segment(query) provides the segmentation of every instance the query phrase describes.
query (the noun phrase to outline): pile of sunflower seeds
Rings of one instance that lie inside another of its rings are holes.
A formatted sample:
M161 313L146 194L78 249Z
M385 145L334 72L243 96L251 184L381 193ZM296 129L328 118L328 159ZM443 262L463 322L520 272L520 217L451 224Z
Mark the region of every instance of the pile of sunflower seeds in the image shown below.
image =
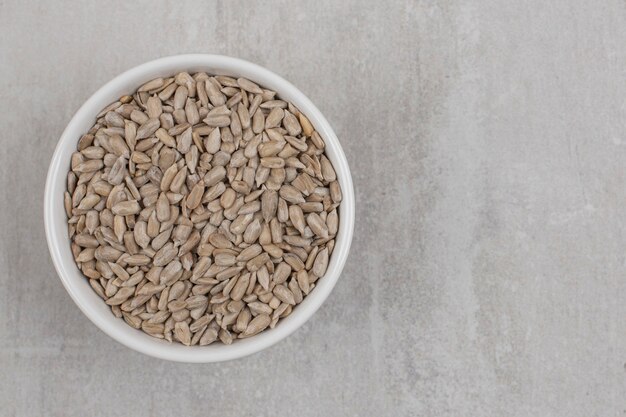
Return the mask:
M77 150L72 156L64 199L74 259L94 290L110 307L114 315L148 335L189 345L207 345L218 340L225 344L260 333L291 313L326 272L338 228L338 207L343 197L333 166L324 153L325 143L306 117L294 106L247 79L181 72L170 78L157 78L141 86L134 94L124 96L101 111L93 128L79 139Z

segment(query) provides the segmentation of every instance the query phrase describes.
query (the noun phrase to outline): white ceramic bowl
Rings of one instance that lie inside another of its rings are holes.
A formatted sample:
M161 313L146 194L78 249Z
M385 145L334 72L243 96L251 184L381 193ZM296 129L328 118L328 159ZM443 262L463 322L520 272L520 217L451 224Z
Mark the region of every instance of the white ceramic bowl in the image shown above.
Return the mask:
M155 60L135 67L116 77L101 88L86 101L73 117L60 138L49 167L45 192L44 211L46 235L51 257L61 281L76 304L91 321L112 338L132 349L155 357L174 361L198 363L223 361L242 357L259 351L273 345L293 332L310 318L327 298L337 281L347 258L353 234L355 206L353 186L348 164L337 137L325 118L307 97L294 86L271 71L246 61L225 56L193 54L173 56ZM217 343L204 347L195 346L189 347L153 338L131 327L111 313L109 307L97 296L75 264L71 251L63 202L71 155L76 149L78 138L91 128L100 110L123 95L131 93L142 84L154 78L171 75L184 70L190 72L204 71L211 74L227 75L247 78L278 93L281 98L291 102L305 114L325 141L327 155L335 167L343 195L339 213L340 222L334 250L325 276L318 280L315 288L293 312L275 327L248 339L241 339L228 346Z

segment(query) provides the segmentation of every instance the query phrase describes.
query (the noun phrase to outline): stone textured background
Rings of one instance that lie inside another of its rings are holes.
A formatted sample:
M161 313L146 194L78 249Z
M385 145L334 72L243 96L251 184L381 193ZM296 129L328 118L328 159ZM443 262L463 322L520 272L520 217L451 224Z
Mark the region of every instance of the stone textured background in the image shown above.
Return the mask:
M626 116L626 4L623 0L437 1L192 1L0 1L0 416L140 416L381 416L621 416L626 414ZM104 83L128 68L154 58L186 52L217 53L241 57L265 66L293 82L316 103L337 131L352 168L357 198L357 222L351 255L336 289L317 315L287 340L257 355L229 363L206 365L173 364L137 354L106 337L81 314L58 280L48 255L43 228L42 201L47 165L61 131L82 102Z

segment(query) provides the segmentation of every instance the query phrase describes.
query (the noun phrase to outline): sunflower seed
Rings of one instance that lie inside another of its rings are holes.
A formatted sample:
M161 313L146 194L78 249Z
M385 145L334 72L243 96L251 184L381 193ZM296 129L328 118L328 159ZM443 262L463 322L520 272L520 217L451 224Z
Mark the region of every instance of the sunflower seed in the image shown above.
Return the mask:
M188 325L185 321L181 321L176 323L174 329L174 334L177 339L182 343L188 346L191 344L191 333L190 329Z
M244 78L238 78L237 81L237 85L246 91L247 91L254 94L259 94L263 93L263 92L259 86L251 81Z
M326 239L329 235L329 231L327 226L323 219L316 213L310 213L306 218L307 224L315 234L321 238Z
M112 210L113 214L123 216L137 214L141 209L139 203L135 200L128 201L124 201L120 202L113 206L111 210Z
M259 314L250 322L244 331L240 334L240 338L243 338L253 336L259 333L265 329L269 326L271 320L269 314Z

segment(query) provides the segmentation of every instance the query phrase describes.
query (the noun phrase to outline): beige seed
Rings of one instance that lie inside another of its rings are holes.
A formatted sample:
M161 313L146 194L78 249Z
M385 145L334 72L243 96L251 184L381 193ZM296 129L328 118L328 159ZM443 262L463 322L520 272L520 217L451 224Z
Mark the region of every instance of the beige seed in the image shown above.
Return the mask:
M94 172L100 170L104 165L102 160L97 160L93 159L95 160L88 160L84 162L79 163L76 167L73 168L73 171L80 173L85 173Z
M286 287L283 285L277 285L274 287L273 294L281 301L287 303L291 305L295 305L295 301L293 293Z
M179 85L176 89L174 94L173 107L176 110L182 109L189 95L188 90L185 86Z
M325 248L319 252L317 256L313 265L312 271L314 275L318 277L322 277L325 273L328 265L328 250L329 249Z
M218 330L214 328L208 328L200 339L199 341L199 345L201 346L205 346L210 344L214 342L218 339Z
M114 215L118 215L123 216L137 214L141 209L139 203L135 200L131 200L129 201L123 201L116 204L111 209Z
M174 300L179 300L185 291L185 283L181 281L178 281L171 285L169 293L167 299L168 303ZM177 311L186 307L186 302L183 302L182 305L172 304L173 305L168 304L167 308L173 311Z
M250 322L244 332L240 334L241 339L242 338L253 336L259 333L268 327L271 321L270 315L266 314L259 314Z
M161 193L157 201L156 206L156 214L157 218L160 222L164 222L169 220L170 214L170 206L169 201L165 193Z
M193 128L189 127L181 134L177 136L176 143L176 147L179 152L183 154L187 154L190 151L192 143L192 129Z
M275 218L273 218L270 222L271 242L275 244L281 243L282 242L283 232L282 227L279 221Z
M284 112L282 108L278 107L274 107L270 112L265 122L265 128L267 129L274 128L280 126L281 123L284 116Z
M252 221L246 228L243 236L244 242L251 244L258 240L261 233L261 224L258 218Z
M196 247L196 246L200 241L200 234L197 230L193 230L186 242L181 246L179 251L178 256L183 256L194 248Z
M286 202L283 198L279 198L278 203L277 215L278 221L282 223L286 223L289 219L289 213L288 206Z
M160 249L169 241L171 234L172 229L167 229L160 233L153 239L151 243L151 247L154 251L158 251Z
M172 181L170 185L170 191L175 192L173 193L178 193L185 182L187 176L187 172L186 168L181 168L178 172Z
M122 243L124 234L126 231L126 222L124 217L122 216L116 215L114 218L114 231L115 235L117 238L118 242Z
M155 136L165 145L171 148L177 147L176 146L176 140L170 135L168 133L164 128L160 128L155 132Z
M93 194L91 194L86 196L82 199L78 205L77 209L83 212L84 212L91 209L97 205L100 201L101 199L99 195Z
M210 154L214 154L219 151L221 144L221 136L219 128L214 128L205 140L204 144L206 151Z
M146 83L140 87L137 91L140 92L149 91L157 89L163 86L164 84L164 79L162 78L156 78Z
M298 285L304 294L308 294L309 293L309 289L310 287L308 274L306 270L302 269L302 270L298 271L296 277Z
M316 213L310 213L306 218L307 224L316 235L324 239L328 238L329 234L328 228L326 224L322 218Z
M280 151L282 151L285 146L285 142L277 141L268 141L270 142L263 143L258 146L258 154L263 158L271 157L278 155Z
M86 213L86 215L85 226L90 234L93 234L98 226L99 226L99 220L98 211L96 210L91 210Z
M224 127L229 126L231 120L230 116L231 112L225 105L216 107L209 111L208 115L203 120L206 125L213 127Z
M318 213L324 210L323 205L322 203L316 202L306 202L299 205L303 212L306 213L314 212L318 212Z
M255 177L255 182L258 188L259 187L265 183L268 178L270 173L270 169L262 166L257 168L257 171Z
M253 259L247 262L246 267L250 272L254 272L256 271L263 265L270 260L269 256L267 253L263 253L253 258Z
M174 333L176 337L179 341L185 345L189 346L191 343L191 332L188 325L185 321L181 321L176 323L174 329Z
M279 195L288 202L292 204L299 204L305 202L304 198L298 189L292 186L288 185L284 185L280 188Z
M261 199L261 208L263 217L266 222L269 222L276 214L277 209L278 205L278 195L276 191L268 190L262 194Z
M122 254L122 252L110 246L101 246L97 247L94 253L94 256L97 260L107 262L116 262Z
M257 276L257 280L262 287L263 289L267 291L269 289L269 285L270 279L269 273L266 267L262 266L258 271L256 271Z
M163 176L160 185L160 189L164 192L169 190L172 182L177 174L178 170L177 166L173 163L163 174Z
M193 126L199 123L200 120L200 116L194 100L190 99L188 99L185 105L185 112L186 118L189 124Z
M219 253L214 256L214 258L215 264L221 266L231 266L235 264L236 263L236 259L234 255L230 253Z
M237 81L237 85L246 91L247 91L254 94L259 94L263 93L263 92L259 86L251 81L247 79L243 78L238 78Z
M144 278L144 273L143 271L139 271L129 277L130 278L121 285L124 287L129 287L138 285ZM135 308L139 305L134 305Z
M75 259L76 262L85 263L89 262L95 259L95 248L85 248L85 249L81 251ZM85 267L84 265L83 268Z
M302 260L296 255L292 253L287 253L283 255L283 257L284 261L289 264L292 268L293 270L298 271L302 270L304 268L304 264Z
M280 168L284 167L285 163L284 159L283 159L279 157L264 157L266 158L261 158L261 165L267 168Z
M220 200L220 205L224 208L226 209L232 206L236 198L237 193L233 190L229 188L225 190L225 192L221 195Z
M186 204L188 208L193 210L200 204L205 188L204 181L201 180L194 186L187 199Z
M252 245L242 251L241 252L236 258L237 261L241 261L246 262L255 257L259 255L263 250L263 249L260 245L256 244L252 244Z
M283 254L283 253L282 249L275 245L271 244L267 244L263 246L263 250L264 250L273 258L281 258Z
M316 186L315 182L312 179L306 172L302 172L292 181L292 185L300 191L305 195L309 195L315 190Z
M67 190L64 194L64 207L66 212L66 216L69 218L73 217L72 216L72 199L68 191L67 193Z
M164 285L168 286L173 284L182 274L182 264L178 261L174 260L168 264L161 272L159 279L160 285Z
M128 147L131 151L135 149L135 145L137 144L137 124L129 119L124 122L124 139Z
M299 205L291 205L288 209L289 214L289 218L296 229L302 234L304 234L306 224L303 212Z
M258 147L261 142L262 138L261 134L257 135L252 139L248 142L244 150L244 156L249 159L251 159L258 155L257 154Z
M270 225L267 223L263 223L261 233L259 237L259 244L263 245L267 245L272 243L272 238Z
M216 107L222 106L226 103L226 99L224 95L220 92L218 86L210 80L205 84L206 88L206 93L212 105Z
M336 234L338 230L338 216L337 211L338 210L334 209L328 215L326 221L327 226L328 230L328 233L332 236L336 235Z
M255 134L259 134L260 133L264 130L265 126L265 117L262 111L257 111L253 113L252 120L252 130Z
M330 183L329 187L330 193L331 198L334 203L340 203L342 200L342 196L341 189L338 182L336 181Z
M131 266L138 266L145 265L149 264L151 258L146 255L140 254L135 254L137 255L132 255L124 259L127 264Z
M216 279L220 281L225 280L232 277L236 275L241 271L242 267L238 267L234 266L225 269L220 272L216 274Z
M264 193L264 189L258 189L260 190L253 191L244 198L244 202L247 204L249 203L253 203L258 204L258 207L254 210L257 211L260 209L260 202L256 200ZM244 181L246 181L245 176L245 171L244 174ZM253 180L249 182L253 184Z
M208 187L212 186L223 180L226 176L226 169L222 166L216 166L207 173L204 178L205 185Z
M139 140L152 136L160 126L160 122L158 118L150 118L137 129L136 139Z
M163 338L164 326L162 323L152 323L145 321L141 323L141 329L146 333L154 337L161 338Z
M304 296L302 292L296 279L292 278L288 283L288 288L293 295L294 297L295 304L300 304L303 300Z
M271 314L273 310L270 306L265 303L257 301L252 302L248 303L248 306L253 314L257 315L260 314Z
M230 227L230 231L234 234L242 234L246 229L248 225L252 222L253 218L253 214L246 214L238 216L231 224Z
M148 236L151 238L155 238L159 233L160 228L160 224L157 219L156 215L156 211L152 211L149 218L147 223L147 227L146 231Z
M174 246L170 241L169 243L165 244L162 248L158 250L154 256L153 263L156 266L163 266L167 264L174 259L178 252Z
M302 127L302 132L304 136L310 137L312 134L314 130L308 118L301 113L298 113L298 117L300 124Z
M233 343L233 338L230 332L229 331L222 328L219 332L219 338L225 345L229 345Z
M322 176L323 176L325 181L331 182L336 180L336 175L331 163L330 162L324 155L321 155L320 161L321 167Z
M198 259L198 260L193 267L192 274L192 280L200 277L204 275L207 271L211 265L211 258L207 256L203 256Z
M242 299L249 284L250 274L242 274L239 278L234 286L230 292L230 298L235 301L238 301Z
M91 146L82 150L81 152L86 158L91 159L101 159L103 158L105 154L105 150L102 148L98 146Z
M273 280L275 284L281 284L285 282L291 273L292 269L290 265L284 262L280 262L276 267L273 276Z
M252 316L249 309L245 308L247 309L244 309L238 314L235 326L233 326L233 328L237 333L241 333L245 331L252 318Z
M146 111L146 112L150 118L158 118L161 114L163 110L162 109L162 103L160 99L155 95L148 98L146 106L147 106Z
M232 242L229 241L224 235L219 233L214 233L216 234L212 234L209 238L209 242L214 246L217 248L228 248L232 247Z
M298 235L284 235L283 240L288 244L294 247L298 247L306 249L310 249L311 241L311 240ZM297 248L292 249L295 251L296 249Z
M283 119L283 125L287 131L291 136L297 136L303 131L296 117L289 111L285 111Z
M149 118L143 111L136 109L132 111L130 115L130 119L134 122L140 125L144 123L149 120Z
M203 201L212 201L217 199L218 198L225 192L226 188L225 184L222 182L218 182L218 183L208 189L202 198Z
M124 302L134 293L135 289L134 287L121 287L115 294L115 295L108 299L105 303L111 306L116 306L120 305Z

